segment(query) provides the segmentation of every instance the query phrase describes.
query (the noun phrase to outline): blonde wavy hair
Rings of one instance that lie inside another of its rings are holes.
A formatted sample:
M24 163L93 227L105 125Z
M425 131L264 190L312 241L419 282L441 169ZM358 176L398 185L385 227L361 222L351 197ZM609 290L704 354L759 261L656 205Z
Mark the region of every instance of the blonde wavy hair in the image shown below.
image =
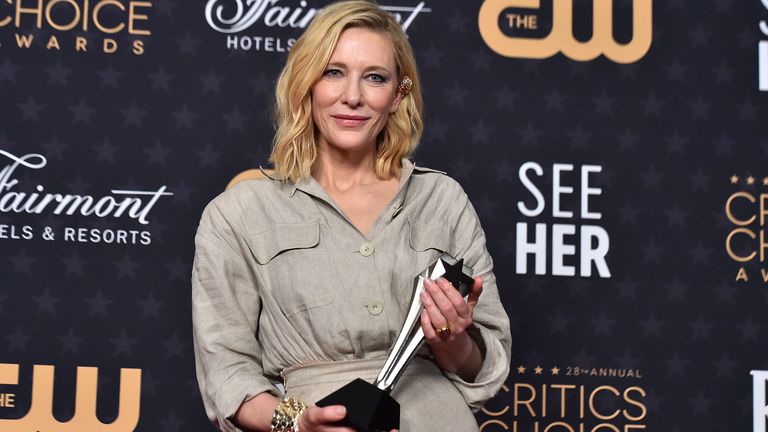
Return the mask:
M401 158L410 156L420 140L423 130L423 102L420 90L420 83L414 53L403 30L391 14L383 10L373 1L362 0L339 1L321 10L291 49L276 86L276 102L274 111L276 130L270 160L278 177L295 181L303 180L310 176L317 158L311 95L312 86L322 77L342 32L349 28L362 28L372 30L388 37L392 43L397 71L398 82L404 76L410 77L413 82L410 93L402 98L398 110L390 116L385 126L377 138L377 151L375 165L376 176L384 179L401 175Z

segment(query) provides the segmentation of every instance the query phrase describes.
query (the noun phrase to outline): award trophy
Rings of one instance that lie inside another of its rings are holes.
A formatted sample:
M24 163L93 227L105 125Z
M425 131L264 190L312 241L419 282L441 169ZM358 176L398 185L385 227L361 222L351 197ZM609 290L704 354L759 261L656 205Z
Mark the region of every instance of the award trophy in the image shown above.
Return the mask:
M424 342L424 334L420 324L420 315L423 305L419 297L424 288L424 278L436 279L442 277L449 281L465 298L473 284L472 269L464 265L463 260L457 260L445 252L430 266L415 277L410 306L400 333L390 351L383 367L373 384L358 378L317 402L316 406L344 405L347 409L347 415L339 425L352 428L359 432L388 432L399 427L400 405L390 394L396 382Z

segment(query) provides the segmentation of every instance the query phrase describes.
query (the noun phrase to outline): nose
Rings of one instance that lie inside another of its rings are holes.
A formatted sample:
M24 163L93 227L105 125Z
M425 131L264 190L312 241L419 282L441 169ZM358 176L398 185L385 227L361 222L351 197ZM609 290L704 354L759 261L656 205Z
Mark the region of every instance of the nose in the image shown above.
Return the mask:
M342 94L341 102L351 107L357 107L362 104L363 98L359 80L355 79L348 79L345 83Z

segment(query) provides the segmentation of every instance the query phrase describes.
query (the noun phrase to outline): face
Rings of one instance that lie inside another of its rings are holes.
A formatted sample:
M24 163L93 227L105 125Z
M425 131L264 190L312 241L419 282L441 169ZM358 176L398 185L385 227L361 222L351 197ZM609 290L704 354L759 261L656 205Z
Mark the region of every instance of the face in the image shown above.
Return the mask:
M376 138L386 124L390 114L394 113L399 106L400 96L397 90L398 80L392 44L386 36L366 29L351 28L344 31L341 35L322 76L312 89L312 109L313 119L318 131L318 148L322 151L332 150L346 152L375 152Z

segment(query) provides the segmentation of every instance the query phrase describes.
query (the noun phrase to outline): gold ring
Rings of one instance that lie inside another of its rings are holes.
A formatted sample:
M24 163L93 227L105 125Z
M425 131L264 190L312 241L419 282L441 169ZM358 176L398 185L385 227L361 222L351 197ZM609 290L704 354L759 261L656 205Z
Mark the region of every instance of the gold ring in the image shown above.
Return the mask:
M446 323L442 328L436 329L436 332L439 337L445 337L450 335L451 333L450 323Z

